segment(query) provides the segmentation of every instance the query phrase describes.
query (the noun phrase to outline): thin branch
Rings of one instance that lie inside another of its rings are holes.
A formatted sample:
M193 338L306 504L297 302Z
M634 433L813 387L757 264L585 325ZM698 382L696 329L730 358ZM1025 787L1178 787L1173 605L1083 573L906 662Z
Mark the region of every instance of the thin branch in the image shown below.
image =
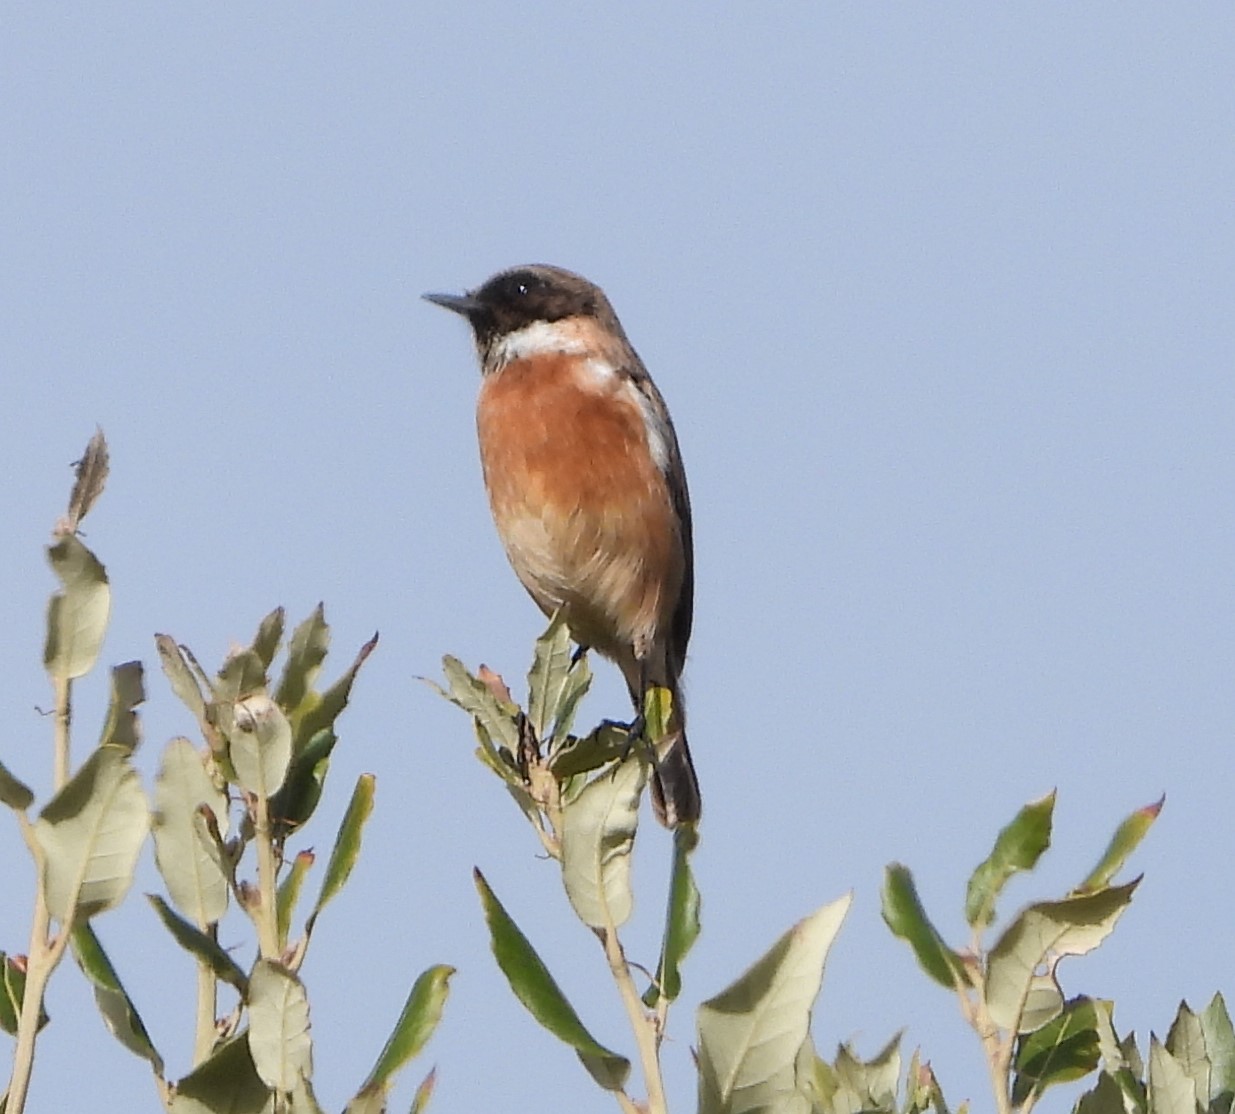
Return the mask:
M648 1093L647 1102L647 1114L668 1114L668 1110L659 1060L659 1030L645 1010L636 990L615 928L608 924L603 930L602 937L606 956L634 1034Z

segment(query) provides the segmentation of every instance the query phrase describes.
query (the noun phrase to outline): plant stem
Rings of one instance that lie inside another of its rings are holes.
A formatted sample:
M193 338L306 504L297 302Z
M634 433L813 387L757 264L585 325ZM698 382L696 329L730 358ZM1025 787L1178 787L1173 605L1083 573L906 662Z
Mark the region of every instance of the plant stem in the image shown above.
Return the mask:
M209 1058L212 1050L216 1033L217 983L214 973L205 963L199 962L197 966L197 1009L193 1062L194 1068ZM217 941L217 925L205 926L204 931Z
M46 986L53 972L63 956L69 937L69 926L63 926L58 935L49 941L50 917L42 892L40 856L39 863L40 879L32 925L22 1006L18 1024L14 1063L5 1108L6 1114L23 1114L30 1083L39 1024Z
M255 809L254 824L258 866L259 902L253 914L258 932L260 950L262 958L278 961L280 953L277 908L277 869L270 828L268 800L264 793L255 794Z
M32 826L23 814L19 818L23 836L34 859L36 870L36 891L27 961L26 980L18 1026L12 1074L4 1108L7 1114L23 1114L32 1073L35 1049L46 987L52 973L62 957L69 938L70 925L62 926L59 936L49 940L51 918L44 895L42 854ZM71 711L71 679L57 674L53 679L55 707L53 749L54 753L53 782L55 791L59 791L69 780Z
M659 1042L656 1028L647 1014L637 993L615 928L608 924L603 931L605 954L634 1033L647 1089L647 1114L668 1114L668 1110L659 1061Z
M71 703L71 682L67 677L57 676L53 679L55 699L54 726L54 788L57 792L69 780L70 750Z

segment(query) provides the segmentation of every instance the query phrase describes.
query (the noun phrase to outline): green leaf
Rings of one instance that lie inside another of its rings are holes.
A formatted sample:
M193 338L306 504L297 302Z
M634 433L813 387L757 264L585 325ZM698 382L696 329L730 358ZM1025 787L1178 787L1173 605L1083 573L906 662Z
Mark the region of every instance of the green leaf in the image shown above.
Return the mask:
M0 952L0 1029L10 1035L16 1035L25 992L26 976L24 964ZM47 1023L50 1018L41 1004L39 1021L37 1027L40 1031Z
M176 907L201 929L220 920L227 909L229 888L229 870L201 812L203 808L209 810L220 833L226 834L228 823L227 798L207 772L201 756L186 738L175 738L168 743L156 782L153 827L156 863Z
M177 943L213 972L216 977L234 987L243 995L247 991L248 979L245 973L213 937L197 928L176 914L159 895L147 894L148 900Z
M537 740L546 739L562 699L571 665L571 639L563 613L560 609L554 616L545 632L536 642L533 663L528 675L528 717Z
M63 587L49 601L44 661L47 672L54 678L70 680L84 675L92 669L97 659L109 618L111 597L110 588L104 567L75 535L65 535L47 549L49 560Z
M320 802L331 754L338 740L333 731L323 728L299 751L293 741L293 757L283 784L271 800L270 809L279 838L283 838L307 822Z
M1092 1090L1082 1095L1074 1109L1074 1114L1127 1114L1128 1109L1125 1105L1120 1085L1110 1076L1104 1073L1100 1076L1096 1085Z
M1000 832L990 855L975 869L968 883L965 911L968 924L980 929L989 926L995 918L995 903L1007 882L1017 872L1032 870L1050 843L1055 793L1053 792L1024 806L1013 820Z
M286 947L290 929L291 920L307 873L315 861L314 852L302 849L294 858L291 868L277 890L277 918L280 947Z
M24 811L34 801L34 794L27 786L13 775L4 765L0 762L0 803L18 811Z
M100 745L116 745L131 754L141 741L138 719L135 708L146 701L143 666L140 661L132 661L114 667L112 671L112 687L108 715L100 740Z
M311 933L319 913L343 888L359 856L363 829L373 809L375 786L375 777L371 774L362 774L358 779L351 799L340 826L325 873L321 890L315 906L306 923L306 931Z
M456 971L452 967L439 965L430 968L419 976L410 993L395 1027L364 1084L347 1108L347 1114L356 1114L363 1109L369 1109L376 1099L380 1103L372 1109L381 1109L395 1075L421 1051L439 1024L449 989L449 981Z
M1204 1033L1200 1019L1191 1011L1185 1002L1182 1001L1166 1038L1165 1047L1194 1082L1197 1094L1207 1106L1210 1095L1211 1069Z
M126 1049L149 1062L157 1076L162 1077L164 1066L162 1058L154 1046L139 1014L120 981L101 944L88 922L83 922L73 928L70 943L77 963L92 985L96 1002L108 1030Z
M123 749L106 745L98 748L41 812L34 831L44 856L43 874L48 910L63 925L76 917L87 918L120 904L131 883L137 858L148 830L149 813L139 777Z
M555 778L562 781L596 770L627 755L631 751L633 744L629 729L624 725L606 720L585 737L566 736L554 749L547 763Z
M1037 1028L1049 1019L1041 1016L1043 1008L1037 1007L1039 1016L1030 1018L1025 1015L1031 992L1044 990L1039 968L1046 967L1052 978L1056 962L1065 956L1087 954L1107 937L1130 902L1139 879L1126 885L1107 888L1093 893L1033 904L1024 910L1005 931L989 953L985 993L987 1006L993 1021L1002 1028L1022 1032Z
M282 642L285 626L285 609L279 606L264 617L250 647L252 652L268 671L273 660Z
M444 689L429 682L440 694L480 722L494 743L505 747L512 755L518 751L519 733L517 719L518 709L515 705L501 701L484 682L471 674L458 659L448 655L443 658L443 669L449 688Z
M190 667L183 649L168 635L156 634L155 639L162 669L170 684L174 693L190 710L199 724L206 725L206 703L198 676Z
M378 636L376 632L362 647L348 669L327 689L320 694L310 693L291 717L294 729L294 750L297 755L323 730L331 730L339 716L346 707L358 672L378 644Z
M826 957L852 901L847 896L824 907L789 930L774 946L730 987L698 1008L699 1114L718 1114L742 1111L807 1109L805 1098L788 1105L785 1098L798 1090L797 1064L799 1052L808 1036L811 1007L820 990Z
M212 1055L178 1083L170 1107L171 1114L275 1114L275 1100L257 1072L249 1048L248 1035L245 1031L219 1048Z
M620 927L629 917L634 906L630 882L630 855L637 827L639 802L646 780L646 767L639 755L632 753L625 761L594 778L573 801L563 808L561 838L563 880L572 908L583 923L593 928Z
M253 794L270 798L284 782L292 754L292 734L290 725L279 704L261 693L248 696L235 704L225 731L229 744L229 756L241 787Z
M1093 1000L1086 997L1077 997L1066 1003L1061 1011L1051 1022L1018 1039L1014 1063L1013 1104L1020 1107L1032 1093L1037 1098L1050 1086L1082 1078L1097 1069L1100 1055L1097 1008Z
M591 1036L530 943L507 913L479 871L475 869L474 878L480 895L494 954L516 997L544 1028L574 1049L593 1078L605 1089L616 1090L623 1088L631 1070L627 1059L605 1048Z
M1156 802L1136 810L1120 824L1100 861L1076 890L1077 894L1091 892L1105 887L1126 862L1157 818L1164 804L1165 795Z
M1179 1061L1154 1037L1151 1041L1148 1070L1148 1091L1150 1107L1154 1114L1198 1114L1198 1097L1194 1080Z
M890 864L885 870L885 879L882 897L882 916L895 936L904 940L910 945L922 969L947 990L970 984L962 957L947 946L927 916L918 896L912 876L908 868L900 864Z
M1222 995L1217 993L1200 1016L1211 1067L1211 1077L1209 1099L1212 1103L1221 1104L1221 1109L1229 1109L1235 1096L1235 1032Z
M66 517L60 529L66 534L76 534L82 520L87 515L102 492L109 472L109 455L105 438L101 429L96 427L96 431L88 444L83 456L75 464L75 482L71 493Z
M670 881L666 923L656 981L648 990L643 999L648 1008L654 1007L662 993L671 1002L678 997L681 987L680 965L696 941L701 931L701 898L689 864L689 856L697 843L697 834L688 826L679 826L674 833L674 857Z
M296 627L290 640L287 659L274 698L288 715L292 716L312 690L313 683L328 652L330 637L329 627L324 618L324 605L319 603L311 615Z
M247 999L250 1022L249 1048L258 1076L273 1090L290 1093L302 1078L308 1080L312 1075L312 1053L307 996L300 981L283 966L262 958L257 963L250 978Z

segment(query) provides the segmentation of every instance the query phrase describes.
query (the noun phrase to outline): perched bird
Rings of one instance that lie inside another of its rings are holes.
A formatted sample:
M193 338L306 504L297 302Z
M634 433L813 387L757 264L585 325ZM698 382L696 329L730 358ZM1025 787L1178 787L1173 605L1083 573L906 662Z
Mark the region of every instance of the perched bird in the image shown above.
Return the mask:
M484 480L498 533L516 575L546 616L562 610L573 639L614 661L622 671L638 714L649 686L665 687L673 696L669 735L660 747L651 782L655 815L669 828L699 820L702 802L686 739L681 680L692 623L693 573L691 510L678 442L665 402L629 341L605 293L587 279L555 266L527 265L500 272L473 291L460 295L427 293L426 299L466 317L472 328L483 376L476 413Z

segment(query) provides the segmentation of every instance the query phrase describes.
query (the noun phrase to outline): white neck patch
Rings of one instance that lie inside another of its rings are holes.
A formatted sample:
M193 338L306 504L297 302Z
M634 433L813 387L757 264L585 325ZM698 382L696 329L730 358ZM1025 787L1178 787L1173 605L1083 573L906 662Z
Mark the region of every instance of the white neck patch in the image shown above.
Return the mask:
M542 355L583 355L588 353L588 345L568 326L564 326L561 322L553 323L538 321L502 336L490 349L490 357L498 367L519 360Z

